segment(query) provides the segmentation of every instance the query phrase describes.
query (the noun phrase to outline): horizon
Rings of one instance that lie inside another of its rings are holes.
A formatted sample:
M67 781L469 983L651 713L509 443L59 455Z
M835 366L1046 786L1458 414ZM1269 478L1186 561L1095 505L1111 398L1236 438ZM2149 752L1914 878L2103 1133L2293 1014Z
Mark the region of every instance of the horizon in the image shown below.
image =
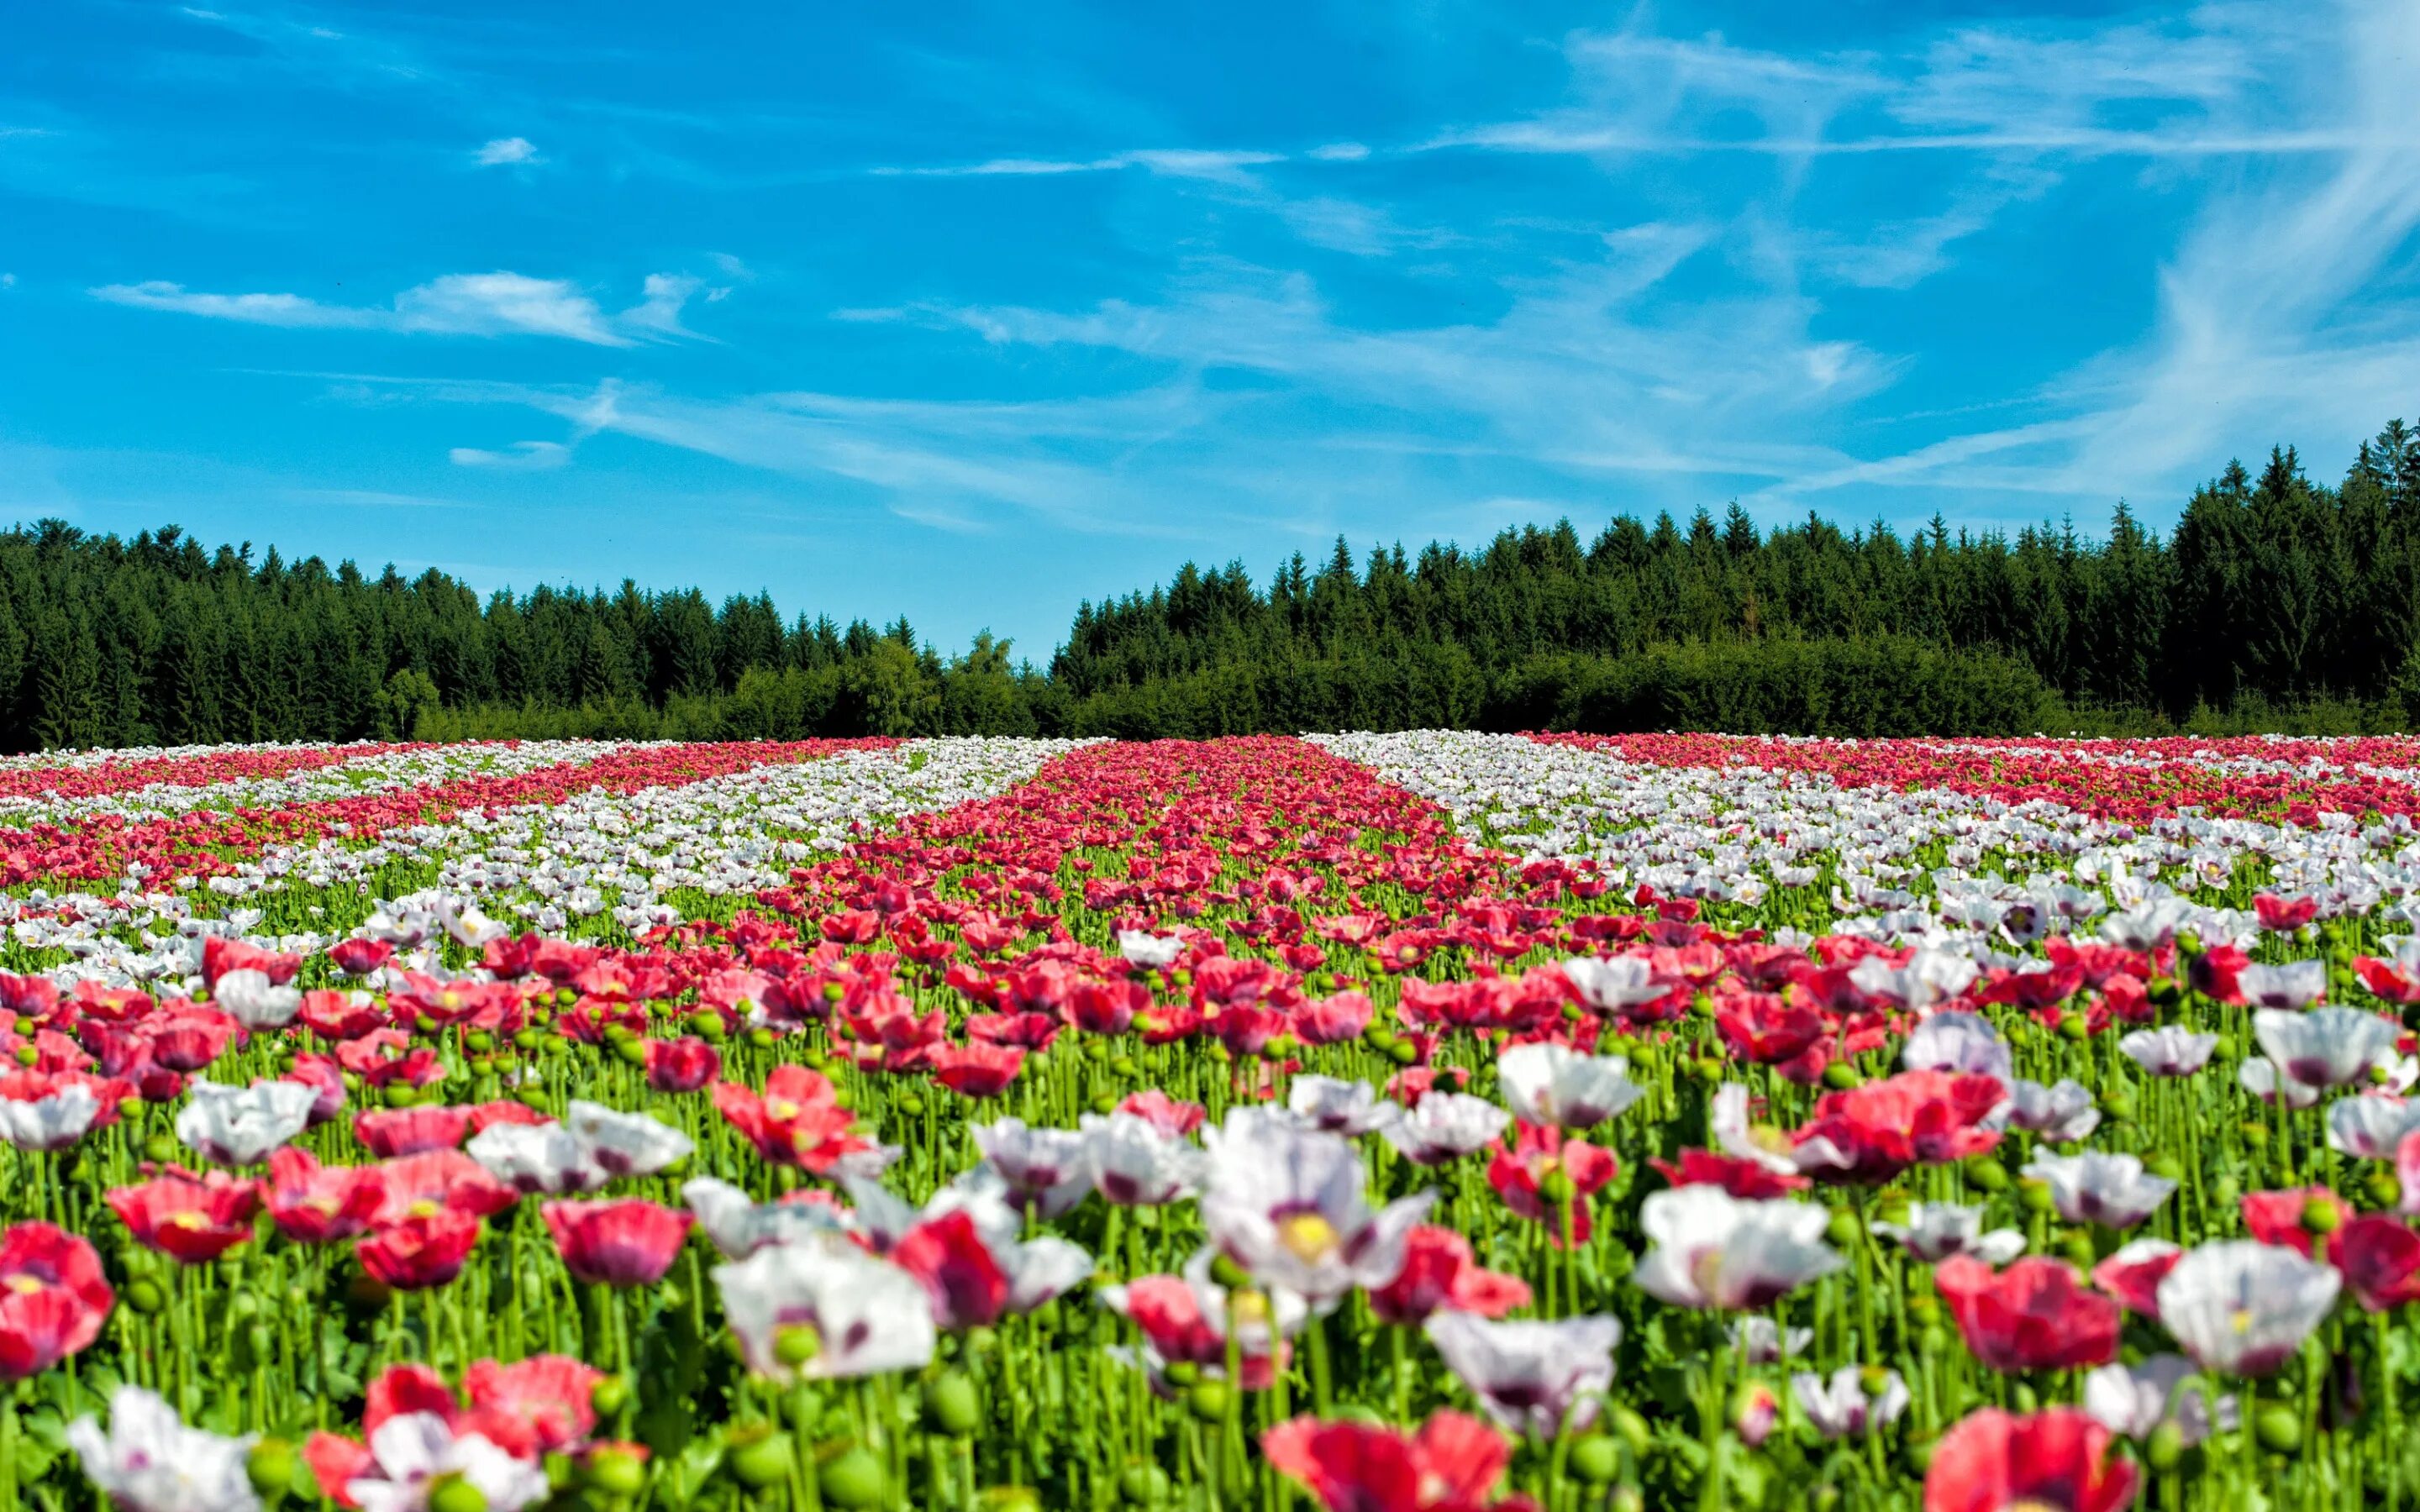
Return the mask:
M450 574L480 592L589 582L771 595L785 614L908 623L947 650L987 629L1044 666L1083 602L1166 584L1183 562L1268 570L1335 539L1482 546L1503 529L1744 506L1763 532L1805 518L2013 532L2066 515L2097 539L2120 500L2163 536L2196 484L2285 443L2324 482L2420 387L2420 104L2401 84L2420 26L2405 7L1863 6L1809 21L1736 6L1459 8L1155 14L954 6L919 22L752 8L705 35L665 39L637 8L107 5L46 8L0 73L0 514L125 536L173 519L197 539Z

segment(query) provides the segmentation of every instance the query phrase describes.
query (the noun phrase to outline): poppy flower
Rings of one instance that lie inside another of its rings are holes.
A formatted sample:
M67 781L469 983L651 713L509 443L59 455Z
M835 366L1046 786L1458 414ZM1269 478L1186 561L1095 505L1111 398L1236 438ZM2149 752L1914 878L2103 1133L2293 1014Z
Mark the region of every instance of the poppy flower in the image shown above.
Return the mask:
M463 1392L472 1409L483 1414L518 1418L525 1425L535 1454L567 1450L587 1438L597 1423L592 1398L604 1375L582 1362L564 1355L545 1354L504 1365L489 1358L473 1362L463 1376Z
M15 1382L40 1372L90 1346L98 1337L115 1300L104 1275L100 1256L90 1242L43 1222L19 1224L0 1233L0 1381Z
M1642 1206L1640 1221L1651 1246L1633 1273L1633 1282L1660 1300L1676 1306L1740 1310L1765 1307L1799 1286L1839 1268L1846 1262L1823 1242L1829 1215L1822 1207L1787 1200L1742 1200L1714 1186L1689 1185L1651 1194Z
M2055 1407L2024 1417L1992 1409L1979 1410L1948 1430L1935 1445L1926 1473L1923 1512L2005 1512L2019 1507L2051 1512L2118 1512L2133 1503L2138 1473L2131 1461L2110 1455L2114 1435L2082 1410Z
M994 1097L1005 1090L1022 1070L1026 1052L1022 1047L976 1041L961 1047L946 1046L932 1051L930 1057L935 1080L960 1095L979 1099Z
M365 1272L381 1284L397 1290L416 1290L444 1286L458 1276L480 1234L480 1220L471 1212L442 1209L380 1226L359 1242L355 1252Z
M1450 1411L1438 1411L1414 1433L1357 1422L1323 1422L1304 1415L1272 1427L1260 1437L1264 1455L1275 1469L1305 1486L1328 1512L1513 1512L1532 1505L1526 1497L1495 1498L1511 1455L1500 1434L1479 1420Z
M540 1211L566 1264L575 1277L590 1283L619 1287L651 1285L661 1279L679 1252L690 1225L690 1214L646 1199L600 1201L557 1201L544 1204Z
M453 1149L461 1143L470 1121L467 1109L439 1105L420 1105L403 1108L365 1111L355 1115L352 1128L357 1140L376 1158L387 1159Z
M694 1091L713 1081L719 1075L721 1064L720 1052L706 1041L692 1036L674 1039L644 1041L644 1069L649 1087L656 1091L677 1094Z
M996 1323L1007 1308L1011 1282L969 1212L961 1210L916 1223L890 1252L890 1258L923 1283L931 1300L936 1326L951 1331Z
M762 1157L772 1164L800 1167L817 1175L828 1173L843 1156L873 1148L869 1142L849 1133L856 1118L837 1104L835 1089L826 1077L802 1066L786 1063L772 1068L763 1094L726 1080L715 1084L713 1095L718 1113L752 1143Z
M1793 1134L1798 1168L1823 1181L1870 1182L1885 1180L1916 1164L1948 1164L1994 1149L2001 1135L1984 1122L2009 1095L2002 1083L1991 1075L1929 1070L1909 1072L1819 1098L1810 1119Z
M253 1237L252 1220L261 1205L256 1182L233 1180L215 1171L206 1180L173 1171L138 1185L110 1189L105 1198L137 1242L190 1265L213 1259Z
M1262 1284L1292 1291L1321 1306L1359 1287L1380 1286L1392 1279L1403 1263L1404 1237L1434 1202L1434 1193L1419 1193L1373 1211L1364 1195L1366 1178L1357 1150L1342 1136L1291 1126L1258 1109L1233 1109L1223 1126L1204 1133L1211 1162L1199 1210L1211 1244Z
M1156 1388L1170 1396L1166 1366L1183 1364L1205 1374L1223 1373L1231 1330L1241 1367L1236 1384L1247 1390L1267 1390L1289 1354L1288 1336L1301 1326L1309 1313L1300 1298L1286 1292L1229 1293L1210 1280L1207 1256L1189 1263L1184 1275L1153 1274L1100 1288L1095 1294L1104 1306L1135 1323L1145 1340L1144 1362Z
M2117 1301L2081 1287L2074 1269L2064 1261L2039 1257L2021 1258L1998 1273L1981 1259L1961 1255L1940 1264L1933 1273L1935 1287L1974 1355L1990 1368L2005 1372L2075 1368L2104 1364L2115 1357L2122 1311Z
M2371 1213L2353 1218L2331 1236L2330 1256L2363 1309L2377 1313L2420 1299L2420 1237L2410 1226L2388 1214Z
M1567 1429L1583 1429L1595 1420L1602 1393L1612 1383L1615 1352L1623 1333L1619 1319L1609 1316L1491 1321L1465 1312L1439 1311L1429 1319L1423 1331L1455 1376L1469 1388L1498 1425L1511 1431L1549 1439Z
M517 1192L489 1175L477 1161L460 1150L442 1149L386 1161L376 1167L385 1197L375 1222L382 1226L450 1210L481 1218L500 1211L517 1200Z
M1554 1242L1566 1247L1585 1243L1592 1232L1587 1197L1611 1180L1619 1169L1613 1152L1580 1139L1570 1138L1555 1128L1525 1121L1517 1123L1514 1141L1509 1149L1499 1139L1486 1174L1490 1185L1515 1214L1555 1228ZM1571 1185L1571 1233L1561 1235L1561 1199L1548 1193L1566 1180Z
M1367 1292L1373 1312L1387 1323L1416 1328L1440 1308L1463 1311L1492 1319L1529 1304L1532 1293L1528 1284L1516 1276L1490 1271L1477 1264L1470 1242L1451 1229L1422 1224L1412 1228L1405 1237L1403 1266L1393 1280Z
M2189 1355L2205 1369L2250 1377L2270 1375L2288 1362L2334 1306L2344 1281L2335 1269L2289 1249L2251 1241L2208 1242L2183 1255L2160 1283L2157 1294L2160 1320Z
M384 1202L383 1183L376 1168L342 1165L323 1166L306 1151L289 1145L271 1153L264 1189L266 1209L281 1232L295 1242L318 1244L352 1237L367 1227Z

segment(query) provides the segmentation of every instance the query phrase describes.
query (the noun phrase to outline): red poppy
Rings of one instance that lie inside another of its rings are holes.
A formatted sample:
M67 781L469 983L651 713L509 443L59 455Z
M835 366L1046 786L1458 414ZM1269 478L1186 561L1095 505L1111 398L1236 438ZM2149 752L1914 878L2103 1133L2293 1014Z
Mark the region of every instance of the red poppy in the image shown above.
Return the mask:
M314 1126L332 1120L344 1107L347 1090L339 1063L328 1057L308 1053L295 1055L293 1067L280 1079L312 1087L318 1095L308 1117Z
M2339 1215L2349 1214L2351 1207L2322 1184L2298 1189L2247 1193L2240 1200L2241 1212L2248 1233L2260 1242L2293 1249L2307 1259L2313 1256L2313 1232L2304 1225L2306 1213L2313 1201L2332 1203Z
M2116 1357L2122 1310L2115 1300L2081 1287L2075 1270L2064 1261L2040 1257L2020 1258L2000 1273L1975 1257L1956 1256L1935 1268L1934 1284L1971 1350L1988 1367L2006 1372L2043 1369L2071 1369L2105 1364Z
M615 1287L651 1285L661 1279L678 1254L691 1223L690 1213L644 1199L558 1201L544 1204L540 1211L568 1270L580 1280Z
M1811 1007L1792 1003L1776 994L1734 992L1716 1001L1715 1024L1724 1041L1738 1056L1759 1064L1776 1064L1796 1058L1813 1046L1825 1031L1825 1019Z
M304 992L298 1016L302 1025L322 1041L339 1042L357 1039L391 1025L390 1015L365 993L331 989L317 989Z
M1403 1267L1394 1280L1367 1293L1372 1309L1383 1321L1415 1328L1439 1309L1467 1312L1493 1319L1531 1303L1530 1287L1518 1277L1488 1270L1477 1264L1470 1242L1454 1230L1422 1224L1406 1234Z
M473 1136L495 1124L516 1124L535 1127L556 1121L551 1116L517 1101L499 1100L474 1105L467 1109L469 1130Z
M2343 1274L2346 1284L2366 1310L2378 1313L2420 1299L2420 1236L2399 1219L2381 1212L2355 1217L2331 1235L2330 1257Z
M467 1211L444 1209L382 1226L359 1242L355 1252L365 1272L380 1283L396 1290L415 1290L443 1286L458 1276L480 1233L480 1220Z
M349 938L338 942L326 951L332 963L341 971L351 976L365 976L386 963L395 954L395 947L391 942L363 938Z
M942 1047L932 1052L935 1080L962 1095L977 1099L997 1096L1014 1082L1023 1066L1025 1051L1018 1047L977 1042L961 1047Z
M2184 1256L2181 1247L2160 1241L2137 1241L2099 1262L2092 1270L2092 1279L2097 1288L2118 1299L2128 1310L2145 1318L2158 1318L2157 1291L2160 1284Z
M472 1409L489 1414L500 1414L524 1422L537 1454L565 1450L586 1439L596 1427L593 1395L605 1375L579 1360L549 1353L503 1365L490 1358L474 1362L463 1377L464 1391Z
M514 1189L496 1179L470 1156L455 1149L442 1149L388 1161L374 1168L384 1190L384 1200L375 1221L381 1226L445 1211L462 1212L474 1217L486 1217L512 1205L519 1197Z
M1619 1169L1614 1153L1576 1137L1567 1138L1556 1128L1519 1121L1513 1145L1508 1149L1498 1138L1487 1172L1488 1181L1513 1213L1559 1228L1560 1222L1559 1201L1545 1196L1542 1186L1558 1174L1569 1180L1572 1187L1572 1233L1553 1239L1559 1246L1585 1243L1592 1230L1587 1197L1611 1180Z
M763 1158L776 1165L798 1166L823 1175L844 1155L872 1148L867 1141L849 1134L855 1116L837 1105L835 1089L826 1077L802 1066L787 1063L775 1067L768 1075L764 1095L728 1080L716 1083L713 1094L718 1112L753 1144Z
M2254 905L2259 928L2266 933L2289 933L2311 923L2318 914L2319 901L2314 897L2304 897L2290 900L2264 891L2255 895Z
M1179 1275L1155 1274L1136 1278L1125 1288L1121 1311L1140 1328L1154 1351L1165 1362L1204 1367L1223 1367L1227 1344L1216 1321L1204 1316L1194 1288ZM1239 1330L1238 1340L1245 1346L1238 1384L1246 1390L1266 1390L1275 1380L1276 1364L1268 1353L1255 1351L1253 1346L1264 1343L1266 1335ZM1278 1342L1279 1361L1287 1353L1285 1344Z
M889 1258L922 1280L930 1297L936 1324L945 1329L960 1329L995 1324L1006 1308L1011 1282L968 1212L960 1210L916 1225L893 1248Z
M1185 1137L1199 1129L1206 1119L1207 1111L1202 1105L1172 1099L1159 1088L1149 1088L1130 1094L1118 1103L1115 1111L1141 1118L1162 1134L1171 1137Z
M1999 1080L1990 1075L1929 1070L1909 1072L1819 1098L1811 1119L1792 1136L1799 1147L1825 1140L1843 1164L1814 1168L1818 1180L1869 1182L1885 1180L1915 1164L1949 1164L1995 1148L2001 1134L1980 1124L2009 1095Z
M1064 1027L1057 1017L1040 1012L977 1014L970 1016L963 1026L969 1040L995 1046L1012 1046L1032 1051L1047 1050Z
M301 1243L326 1243L351 1237L368 1226L384 1201L384 1187L377 1169L347 1165L324 1166L305 1151L289 1144L271 1153L266 1185L266 1208L282 1234Z
M2195 991L2222 1002L2237 1003L2242 1001L2238 974L2251 963L2248 954L2234 945L2221 943L2188 960L2187 980Z
M456 1148L463 1141L470 1118L467 1109L439 1105L421 1105L357 1113L352 1129L358 1141L373 1155L382 1160Z
M241 1026L231 1016L211 1009L188 1005L161 1014L145 1025L153 1061L165 1069L179 1072L199 1072L212 1063L241 1032Z
M1072 1026L1085 1033L1113 1036L1126 1033L1136 1016L1151 1006L1150 990L1141 982L1129 980L1113 982L1085 981L1078 983L1067 995L1063 1009Z
M718 1077L722 1063L719 1050L704 1040L692 1036L665 1040L651 1039L644 1041L644 1069L649 1087L656 1091L677 1094L695 1091Z
M234 1180L216 1171L204 1180L173 1171L136 1186L115 1188L106 1193L107 1201L138 1242L189 1265L214 1259L253 1236L252 1220L260 1206L259 1189L252 1180Z
M220 935L204 936L202 966L205 981L213 986L228 972L244 969L260 970L274 985L289 984L303 962L301 955L271 952L242 940Z
M1499 1433L1480 1420L1449 1410L1436 1412L1414 1433L1358 1422L1322 1422L1306 1415L1279 1425L1262 1434L1262 1448L1272 1467L1306 1486L1328 1512L1519 1512L1533 1506L1527 1497L1495 1498L1511 1456Z
M2022 1417L1994 1409L1980 1410L1951 1428L1933 1448L1925 1481L1924 1512L2004 1512L2020 1507L2046 1512L2117 1512L2133 1503L2138 1473L2130 1460L2110 1456L2113 1434L2086 1412L2072 1408L2055 1408Z
M1305 1043L1315 1045L1329 1045L1357 1039L1368 1028L1374 1015L1374 1006L1363 993L1342 992L1296 1009L1293 1015L1293 1033Z
M90 1242L48 1224L39 1222L17 1225L0 1234L0 1381L15 1382L44 1370L94 1343L113 1304L115 1295L103 1276L100 1257Z
M1781 1197L1811 1184L1806 1177L1774 1171L1758 1162L1702 1149L1687 1149L1679 1152L1678 1164L1654 1157L1648 1162L1674 1187L1699 1184L1718 1186L1735 1197L1759 1200Z

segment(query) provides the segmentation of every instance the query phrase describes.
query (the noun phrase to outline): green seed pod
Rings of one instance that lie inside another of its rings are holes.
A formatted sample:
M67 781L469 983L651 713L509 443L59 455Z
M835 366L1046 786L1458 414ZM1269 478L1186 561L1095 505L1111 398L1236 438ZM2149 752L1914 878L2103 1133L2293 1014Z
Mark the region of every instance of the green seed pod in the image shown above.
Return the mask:
M178 1142L166 1134L156 1133L145 1138L142 1148L143 1159L157 1164L174 1164L180 1158L181 1149Z
M1120 1474L1118 1484L1121 1500L1129 1505L1146 1507L1161 1506L1171 1492L1171 1483L1166 1473L1156 1465L1133 1463Z
M1550 1203L1559 1204L1573 1199L1576 1195L1576 1185L1567 1171L1558 1165L1544 1173L1538 1182L1540 1196Z
M2146 1161L2146 1168L2149 1173L2172 1181L2181 1181L2185 1175L2186 1169L2181 1160L2171 1154L2158 1154Z
M2113 1120L2124 1121L2133 1119L2137 1110L2136 1103L2131 1094L2122 1090L2112 1090L2103 1096L2100 1103L2103 1111Z
M617 1055L624 1062L635 1067L644 1065L646 1058L646 1041L636 1037L626 1037L616 1042L614 1048Z
M1963 1169L1967 1181L1982 1191L1994 1193L2006 1191L2011 1182L2007 1168L1994 1161L1979 1157L1967 1163Z
M1091 1101L1090 1107L1094 1114L1105 1118L1113 1114L1120 1100L1111 1092L1104 1092L1094 1096Z
M1187 1406L1196 1418L1205 1422L1224 1421L1233 1398L1228 1383L1221 1380L1206 1379L1196 1381L1187 1392Z
M2153 1471L2164 1473L2175 1470L2182 1459L2186 1446L2180 1427L2175 1421L2164 1421L2156 1426L2146 1443L2146 1461Z
M2345 1215L2339 1204L2332 1198L2315 1196L2305 1204L2302 1214L2301 1225L2305 1231L2315 1235L2327 1235L2335 1232L2342 1226Z
M246 1474L252 1486L261 1495L273 1498L291 1488L299 1461L292 1445L283 1439L266 1438L255 1444L246 1457Z
M899 1111L907 1116L915 1117L923 1115L925 1107L925 1102L920 1094L910 1092L902 1095L897 1101L896 1105Z
M637 1456L619 1449L604 1449L592 1452L583 1467L583 1474L588 1485L610 1496L636 1496L644 1489L646 1477L645 1466Z
M734 1476L744 1488L762 1490L781 1484L786 1479L792 1460L791 1443L787 1435L780 1432L769 1432L744 1443L736 1444L726 1453L725 1463Z
M600 1416L611 1417L622 1412L630 1403L631 1388L626 1380L618 1376L608 1376L597 1382L592 1393L592 1407Z
M1836 1060L1825 1066L1822 1079L1826 1088L1837 1090L1852 1089L1862 1084L1863 1078L1852 1063L1845 1060Z
M883 1504L885 1491L883 1468L880 1461L863 1445L853 1445L835 1458L822 1464L817 1473L817 1484L828 1505L847 1509L872 1508Z
M1408 1041L1399 1038L1385 1051L1388 1057L1398 1065L1410 1066L1417 1061L1419 1055L1418 1047Z
M1652 1430L1644 1416L1630 1407L1616 1405L1608 1415L1612 1429L1626 1444L1634 1458L1643 1458L1652 1443Z
M1853 1247L1859 1239L1861 1228L1857 1216L1853 1211L1844 1208L1832 1211L1826 1226L1825 1237L1836 1247Z
M427 1497L426 1505L429 1512L488 1512L489 1504L483 1490L458 1473L442 1477L433 1484Z
M1140 1065L1128 1056L1120 1055L1108 1061L1108 1069L1118 1077L1125 1079L1136 1079L1141 1074Z
M2301 1417L2293 1408L2282 1403L2271 1403L2261 1408L2255 1417L2255 1429L2257 1440L2262 1446L2282 1455L2295 1455L2302 1445L2303 1428Z
M962 1371L949 1370L937 1379L926 1394L925 1402L935 1424L947 1435L957 1438L969 1437L976 1431L983 1420L982 1403L974 1381Z
M2049 1213L2055 1206L2055 1197L2047 1182L2029 1178L2019 1182L2019 1201L2029 1213Z
M2071 1011L2060 1018L2057 1031L2061 1037L2073 1041L2081 1041L2089 1037L2089 1022L2085 1014Z
M2381 1211L2393 1211L2399 1206L2401 1195L2401 1182L2392 1171L2381 1167L2372 1170L2364 1180L2364 1192L2373 1209Z
M1593 1487L1610 1484L1619 1471L1620 1448L1613 1437L1598 1434L1580 1439L1572 1445L1569 1463L1574 1474L1584 1483Z

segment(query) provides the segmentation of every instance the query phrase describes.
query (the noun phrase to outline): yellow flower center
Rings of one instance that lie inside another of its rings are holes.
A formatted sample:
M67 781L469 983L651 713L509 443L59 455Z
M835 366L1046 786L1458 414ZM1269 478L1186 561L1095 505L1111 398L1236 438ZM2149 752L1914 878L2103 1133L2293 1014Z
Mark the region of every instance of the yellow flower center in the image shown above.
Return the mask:
M1341 1237L1334 1225L1325 1216L1316 1212L1301 1212L1280 1219L1277 1226L1280 1244L1300 1261L1314 1263L1333 1254L1340 1244Z

